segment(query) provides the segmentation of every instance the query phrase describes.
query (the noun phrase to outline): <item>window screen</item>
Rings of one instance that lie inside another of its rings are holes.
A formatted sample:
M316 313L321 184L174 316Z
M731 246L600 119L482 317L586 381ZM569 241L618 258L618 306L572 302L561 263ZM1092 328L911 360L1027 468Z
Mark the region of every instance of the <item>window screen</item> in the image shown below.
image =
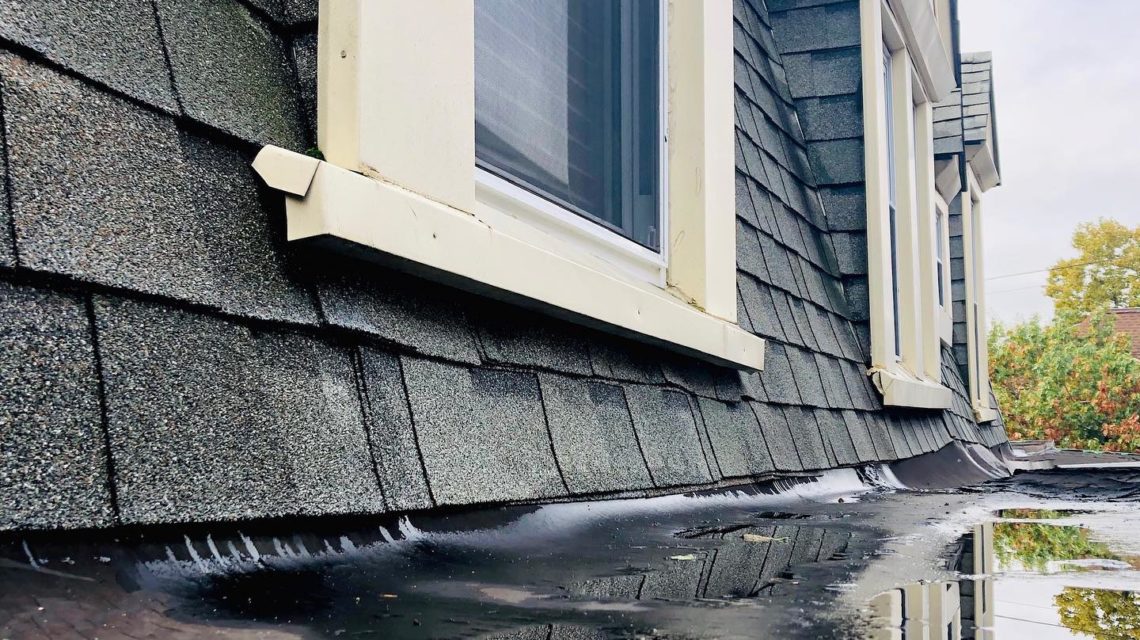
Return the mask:
M476 165L653 250L660 250L660 196L659 0L475 0L475 97Z

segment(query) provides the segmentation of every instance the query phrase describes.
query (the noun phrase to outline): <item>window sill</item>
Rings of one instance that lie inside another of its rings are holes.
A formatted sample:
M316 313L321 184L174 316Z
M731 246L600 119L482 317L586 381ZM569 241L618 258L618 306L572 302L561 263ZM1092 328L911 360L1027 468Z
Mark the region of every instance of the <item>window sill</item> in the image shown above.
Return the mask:
M563 256L574 255L576 261L597 267L603 271L618 270L639 280L661 287L665 286L667 264L663 253L656 253L575 214L550 203L482 169L475 169L476 197L475 216L489 226L505 232L525 242Z
M997 419L998 416L997 411L990 407L986 406L980 406L976 404L973 407L975 418L978 423L992 422Z
M942 385L931 381L917 379L900 371L894 371L874 367L870 372L873 383L882 395L884 405L904 407L932 409L950 409L952 396L950 390Z
M319 241L340 250L386 263L397 269L491 297L526 306L560 318L706 360L718 365L751 371L763 369L765 341L728 321L708 314L665 290L634 278L566 257L493 227L473 215L380 180L349 171L323 161L275 147L265 147L254 162L254 168L270 187L286 192L287 236L290 241Z

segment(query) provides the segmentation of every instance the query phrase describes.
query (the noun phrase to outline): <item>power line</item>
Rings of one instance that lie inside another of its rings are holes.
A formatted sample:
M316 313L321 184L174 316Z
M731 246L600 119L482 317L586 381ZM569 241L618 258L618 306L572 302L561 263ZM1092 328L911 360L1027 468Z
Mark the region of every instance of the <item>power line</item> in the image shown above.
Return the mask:
M1033 289L1043 289L1046 285L1032 285L1030 286L1021 287L1010 289L1001 290L995 291L986 291L986 296L991 295L998 294L1015 292Z
M1015 273L1005 274L984 278L988 281L1049 272L1055 270L1061 270L1077 268L1088 266L1101 264L1108 265L1115 265L1115 260L1110 261L1093 261L1062 266L1063 267L1053 267L1033 270Z

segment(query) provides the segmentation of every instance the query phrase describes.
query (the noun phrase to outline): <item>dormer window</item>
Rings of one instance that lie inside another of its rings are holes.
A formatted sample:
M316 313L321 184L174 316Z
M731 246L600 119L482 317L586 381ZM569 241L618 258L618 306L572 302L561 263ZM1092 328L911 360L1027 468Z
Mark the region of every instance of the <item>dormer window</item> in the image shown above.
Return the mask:
M913 34L930 31L915 28L915 23L934 23L932 7L923 4L909 5L906 12L896 15L888 4L879 0L863 0L862 41L874 44L863 49L864 89L864 139L867 203L868 262L871 336L872 376L887 405L944 409L950 402L951 392L942 386L938 311L946 296L941 287L943 268L941 261L941 224L937 209L933 159L932 100L953 87L953 76L941 42L915 43Z
M764 341L737 324L734 119L733 4L720 0L450 0L435 2L321 1L318 24L317 135L323 161L267 146L254 164L269 183L287 194L288 238L372 259L391 267L721 365L756 371L763 367Z

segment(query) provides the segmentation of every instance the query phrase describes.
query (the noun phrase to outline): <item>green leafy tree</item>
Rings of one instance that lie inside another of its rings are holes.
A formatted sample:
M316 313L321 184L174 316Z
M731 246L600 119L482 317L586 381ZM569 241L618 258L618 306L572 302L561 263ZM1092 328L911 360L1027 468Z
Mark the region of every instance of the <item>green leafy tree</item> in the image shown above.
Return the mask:
M1051 439L1063 447L1100 450L1133 451L1140 449L1140 362L1131 356L1129 338L1114 333L1113 318L1099 311L1084 319L1074 312L1060 312L1052 324L1042 324L1038 318L1011 327L996 323L989 334L990 376L992 386L1001 407L1011 439Z
M1102 640L1140 639L1140 595L1133 592L1099 589L1067 587L1054 597L1054 602L1060 615L1062 624L1069 629Z
M994 539L995 553L1001 565L1009 565L1012 560L1016 560L1029 569L1044 571L1050 561L1088 559L1100 559L1111 560L1118 559L1107 546L1090 538L1088 529L1075 526L1065 526L1041 523L996 523L994 527Z
M1058 311L1090 312L1103 307L1119 308L1140 306L1140 227L1128 227L1116 221L1101 218L1096 223L1080 223L1073 236L1072 245L1080 252L1076 258L1060 260L1050 269L1045 293L1052 298Z

